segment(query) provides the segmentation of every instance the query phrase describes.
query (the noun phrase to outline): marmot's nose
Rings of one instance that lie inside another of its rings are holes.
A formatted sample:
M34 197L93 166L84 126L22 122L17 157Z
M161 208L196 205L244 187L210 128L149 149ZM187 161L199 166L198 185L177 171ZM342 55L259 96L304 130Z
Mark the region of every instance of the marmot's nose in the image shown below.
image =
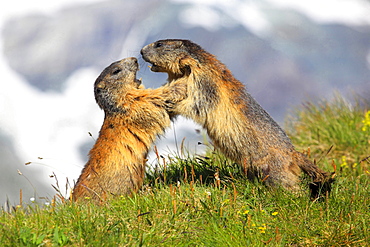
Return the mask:
M143 55L143 49L141 49L140 54Z

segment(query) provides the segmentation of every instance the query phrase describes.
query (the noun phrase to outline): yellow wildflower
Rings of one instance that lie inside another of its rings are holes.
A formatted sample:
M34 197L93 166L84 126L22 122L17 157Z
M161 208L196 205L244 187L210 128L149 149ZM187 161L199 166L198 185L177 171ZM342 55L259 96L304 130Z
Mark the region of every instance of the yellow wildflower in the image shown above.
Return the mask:
M266 224L261 224L263 225L258 227L258 228L260 231L260 233L265 233L266 227L267 229Z
M342 162L340 166L345 168L348 167L347 159L346 156L342 156Z
M365 115L364 119L362 121L363 124L362 131L366 131L370 129L370 110L366 112Z

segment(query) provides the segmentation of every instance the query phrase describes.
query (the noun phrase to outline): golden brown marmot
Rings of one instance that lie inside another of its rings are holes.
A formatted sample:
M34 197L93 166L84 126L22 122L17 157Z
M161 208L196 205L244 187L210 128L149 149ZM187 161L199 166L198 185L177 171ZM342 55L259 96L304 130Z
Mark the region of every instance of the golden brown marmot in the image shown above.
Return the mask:
M115 62L109 66L100 74L95 83L94 90L96 102L105 113L104 121L95 144L89 153L89 160L83 169L73 191L72 197L74 201L91 198L95 201L102 201L113 195L127 195L138 190L143 185L146 157L149 149L157 136L163 134L165 129L170 125L170 118L167 112L173 103L173 95L186 95L186 92L172 93L180 88L141 89L141 80L136 79L138 64L137 59L132 57Z

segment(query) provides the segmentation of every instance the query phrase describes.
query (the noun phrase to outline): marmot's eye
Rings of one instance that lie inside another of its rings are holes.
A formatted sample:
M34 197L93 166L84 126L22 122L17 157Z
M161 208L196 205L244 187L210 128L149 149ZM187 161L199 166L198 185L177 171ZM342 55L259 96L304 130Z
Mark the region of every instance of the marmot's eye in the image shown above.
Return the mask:
M163 46L163 43L159 42L155 44L155 48L159 48L159 47Z
M116 69L111 73L114 75L116 75L122 71L121 69Z

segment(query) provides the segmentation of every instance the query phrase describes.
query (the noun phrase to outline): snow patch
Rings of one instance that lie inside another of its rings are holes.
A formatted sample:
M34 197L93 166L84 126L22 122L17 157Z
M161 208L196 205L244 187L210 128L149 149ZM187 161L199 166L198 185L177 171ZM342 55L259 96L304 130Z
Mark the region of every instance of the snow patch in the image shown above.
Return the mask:
M260 4L256 4L255 2L247 2L243 4L240 4L240 6L236 6L235 13L237 13L237 18L245 27L258 36L264 36L266 32L268 32L270 28L270 24L269 23L266 19L265 15L263 11L264 6Z
M200 26L212 31L218 30L223 24L223 15L236 21L236 23L240 23L256 35L263 37L270 31L270 24L267 20L265 10L277 8L286 9L292 9L297 11L320 23L339 23L347 25L366 25L370 24L370 2L362 0L328 0L324 1L318 0L307 1L285 0L250 1L234 0L228 1L218 0L172 0L172 2L179 3L187 3L192 6L183 11L180 16L180 20L191 26Z
M46 15L52 15L61 9L66 7L73 6L80 4L87 4L104 1L102 0L55 0L51 1L45 0L35 0L31 1L19 0L14 0L10 1L2 1L0 9L0 25L6 20L12 17L20 16L25 15L32 13L40 13Z
M4 99L0 105L0 124L5 132L13 137L14 144L19 156L23 158L25 162L31 161L37 163L41 162L36 156L42 157L42 164L48 167L52 170L57 170L69 175L71 179L77 176L84 163L79 154L79 146L89 140L88 132L97 133L103 120L102 110L101 112L95 102L93 92L93 84L98 74L93 70L86 69L77 71L69 78L67 90L61 94L40 92L32 88L25 82L14 77L10 74L5 74L7 81L13 82L6 85L6 90L0 93L0 98Z
M366 25L370 24L370 2L362 0L328 0L324 1L318 0L305 1L289 0L266 0L270 3L275 5L271 7L294 9L306 15L314 20L318 22L329 23L340 23L348 25Z
M193 6L186 9L180 14L180 19L182 22L190 27L199 26L201 26L210 31L216 31L221 27L220 20L221 19L219 15L216 11L209 7L203 5L199 5L197 6Z
M187 25L192 27L196 26L200 26L210 31L215 31L224 26L230 26L230 20L233 20L235 24L240 23L252 32L259 36L264 35L269 29L269 23L267 22L263 12L264 4L260 4L255 2L247 2L238 0L226 1L218 0L214 1L208 0L199 1L193 0L173 0L173 2L180 3L190 3L191 5L180 14L180 20Z

